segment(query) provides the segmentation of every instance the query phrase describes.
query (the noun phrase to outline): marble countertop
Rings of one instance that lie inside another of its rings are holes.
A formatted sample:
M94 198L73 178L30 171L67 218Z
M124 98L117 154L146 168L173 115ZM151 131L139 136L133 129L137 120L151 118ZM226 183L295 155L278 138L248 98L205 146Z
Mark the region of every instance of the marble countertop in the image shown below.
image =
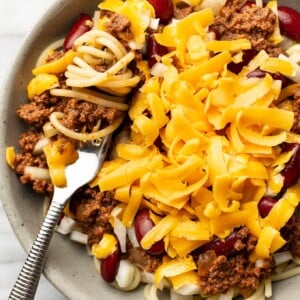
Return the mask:
M16 0L12 0L6 1L2 0L0 3L0 42L1 46L0 65L0 85L2 83L8 68L14 57L21 45L23 38L40 16L55 0L28 0L24 1ZM0 202L0 299L7 299L11 289L25 260L26 256L24 251L21 247L14 234L6 217L3 207ZM67 299L49 283L46 278L42 277L35 299L50 300L62 300Z

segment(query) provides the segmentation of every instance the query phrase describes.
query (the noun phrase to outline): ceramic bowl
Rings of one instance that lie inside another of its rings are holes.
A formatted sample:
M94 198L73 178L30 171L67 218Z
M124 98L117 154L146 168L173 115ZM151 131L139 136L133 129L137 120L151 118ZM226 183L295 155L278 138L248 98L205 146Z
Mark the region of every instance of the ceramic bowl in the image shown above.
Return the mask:
M30 188L20 184L17 177L7 165L5 161L5 147L9 145L17 145L18 137L24 129L24 123L18 119L15 113L18 106L26 101L26 87L31 77L31 71L41 51L50 43L65 36L66 32L72 23L81 12L93 12L100 0L75 1L71 0L58 0L41 18L27 36L6 79L2 89L1 104L0 144L1 148L0 167L0 198L16 235L24 249L28 251L40 227L43 217L43 199L32 192ZM50 246L48 257L45 267L44 274L67 298L75 300L100 299L108 299L112 300L123 299L138 300L143 299L142 288L132 292L121 292L104 283L95 269L92 259L88 256L84 247L73 242L67 237L55 234ZM274 284L274 295L272 299L278 300L283 299L295 300L300 298L300 278L298 277ZM288 6L297 7L300 11L300 0L280 1Z

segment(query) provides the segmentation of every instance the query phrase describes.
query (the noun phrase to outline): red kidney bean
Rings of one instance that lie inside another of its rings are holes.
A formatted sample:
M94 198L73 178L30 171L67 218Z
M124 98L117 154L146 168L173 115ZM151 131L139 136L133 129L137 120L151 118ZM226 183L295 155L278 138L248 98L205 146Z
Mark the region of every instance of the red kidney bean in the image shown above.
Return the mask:
M71 49L73 45L75 40L79 37L86 32L90 31L91 27L87 25L87 22L92 20L90 16L86 14L81 14L81 15L77 21L76 21L67 35L67 36L65 39L63 47L64 51L67 51Z
M257 53L257 51L253 49L248 49L250 50L245 50L243 53L243 61L239 63L235 63L231 62L232 63L228 64L228 70L236 74L240 73L240 72L244 66L248 65L249 62L254 58Z
M202 253L206 252L210 250L214 250L217 256L221 255L225 255L226 256L234 254L237 250L234 248L234 244L238 241L238 236L237 238L236 232L232 232L225 240L224 242L217 238L200 247L197 251L198 252Z
M285 189L290 187L291 186L296 183L300 176L300 145L298 144L289 144L291 145L285 147L285 151L295 150L294 151L294 153L291 158L286 164L284 168L281 172L282 177L283 175L284 181L284 187Z
M274 80L280 80L282 83L282 87L286 87L289 83L288 79L283 75L279 73L269 73L260 69L257 69L247 74L247 77L250 78L263 78L267 75L265 74L270 74Z
M300 13L295 10L292 8L284 6L279 6L278 9L278 15L280 28L283 34L284 34L288 37L297 41L300 42Z
M258 205L259 212L260 214L263 218L267 216L275 204L276 204L277 200L271 197L263 197L260 201ZM296 220L296 219L295 215L292 215L283 228L288 230L292 228Z
M118 248L116 251L104 259L101 260L100 265L100 270L103 280L109 283L113 282L115 279L118 271L121 255L120 256L120 251Z
M262 217L266 217L277 201L277 200L271 197L263 197L260 201L258 205L259 212L261 216Z
M266 75L268 73L260 69L257 69L247 74L247 77L250 78L264 78Z
M148 62L150 68L157 62L156 55L161 56L162 56L168 53L168 49L164 46L157 43L155 39L154 35L149 35L147 42L147 52L146 54Z
M159 19L164 23L168 23L166 22L170 21L174 14L174 9L172 0L148 0L149 3L154 7L155 13L157 18L161 18Z
M154 226L154 224L150 217L150 214L148 210L141 210L137 215L134 222L135 230L136 237L139 243L148 231L150 231ZM158 255L164 252L164 244L163 240L160 240L152 245L150 249L147 252L154 255Z

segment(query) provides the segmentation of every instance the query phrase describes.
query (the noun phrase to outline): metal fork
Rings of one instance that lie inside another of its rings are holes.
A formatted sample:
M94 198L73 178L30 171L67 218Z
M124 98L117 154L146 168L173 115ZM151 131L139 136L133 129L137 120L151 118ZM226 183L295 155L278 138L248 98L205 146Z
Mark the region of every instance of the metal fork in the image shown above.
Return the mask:
M75 163L67 166L65 171L67 180L67 187L63 188L55 187L53 197L49 209L38 234L32 246L30 251L11 292L9 296L9 300L25 300L34 299L39 280L42 272L48 248L56 225L67 201L74 192L80 187L92 180L97 174L105 158L110 141L112 135L107 135L98 144L86 143L78 152L79 156Z

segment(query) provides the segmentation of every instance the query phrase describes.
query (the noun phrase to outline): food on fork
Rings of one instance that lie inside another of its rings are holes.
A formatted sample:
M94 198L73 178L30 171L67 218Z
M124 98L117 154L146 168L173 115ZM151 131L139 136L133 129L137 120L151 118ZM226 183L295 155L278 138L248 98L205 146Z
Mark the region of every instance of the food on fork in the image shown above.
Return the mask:
M104 281L123 291L133 290L142 282L147 283L143 292L146 299L157 299L157 291L168 287L172 296L181 295L183 299L196 295L209 299L231 299L237 295L257 298L270 297L272 293L272 282L300 274L300 220L297 214L300 196L300 121L299 112L300 86L300 57L298 12L292 8L278 6L276 1L263 1L155 0L104 0L91 18L83 13L70 30L64 41L50 45L40 56L27 90L29 102L21 105L16 113L31 127L19 138L20 152L11 147L7 147L7 161L19 176L22 183L31 185L37 193L51 195L54 186L65 186L64 167L76 159L76 148L87 141L96 141L114 131L114 141L109 156L95 179L72 196L57 227L58 232L70 235L70 239L86 244Z

